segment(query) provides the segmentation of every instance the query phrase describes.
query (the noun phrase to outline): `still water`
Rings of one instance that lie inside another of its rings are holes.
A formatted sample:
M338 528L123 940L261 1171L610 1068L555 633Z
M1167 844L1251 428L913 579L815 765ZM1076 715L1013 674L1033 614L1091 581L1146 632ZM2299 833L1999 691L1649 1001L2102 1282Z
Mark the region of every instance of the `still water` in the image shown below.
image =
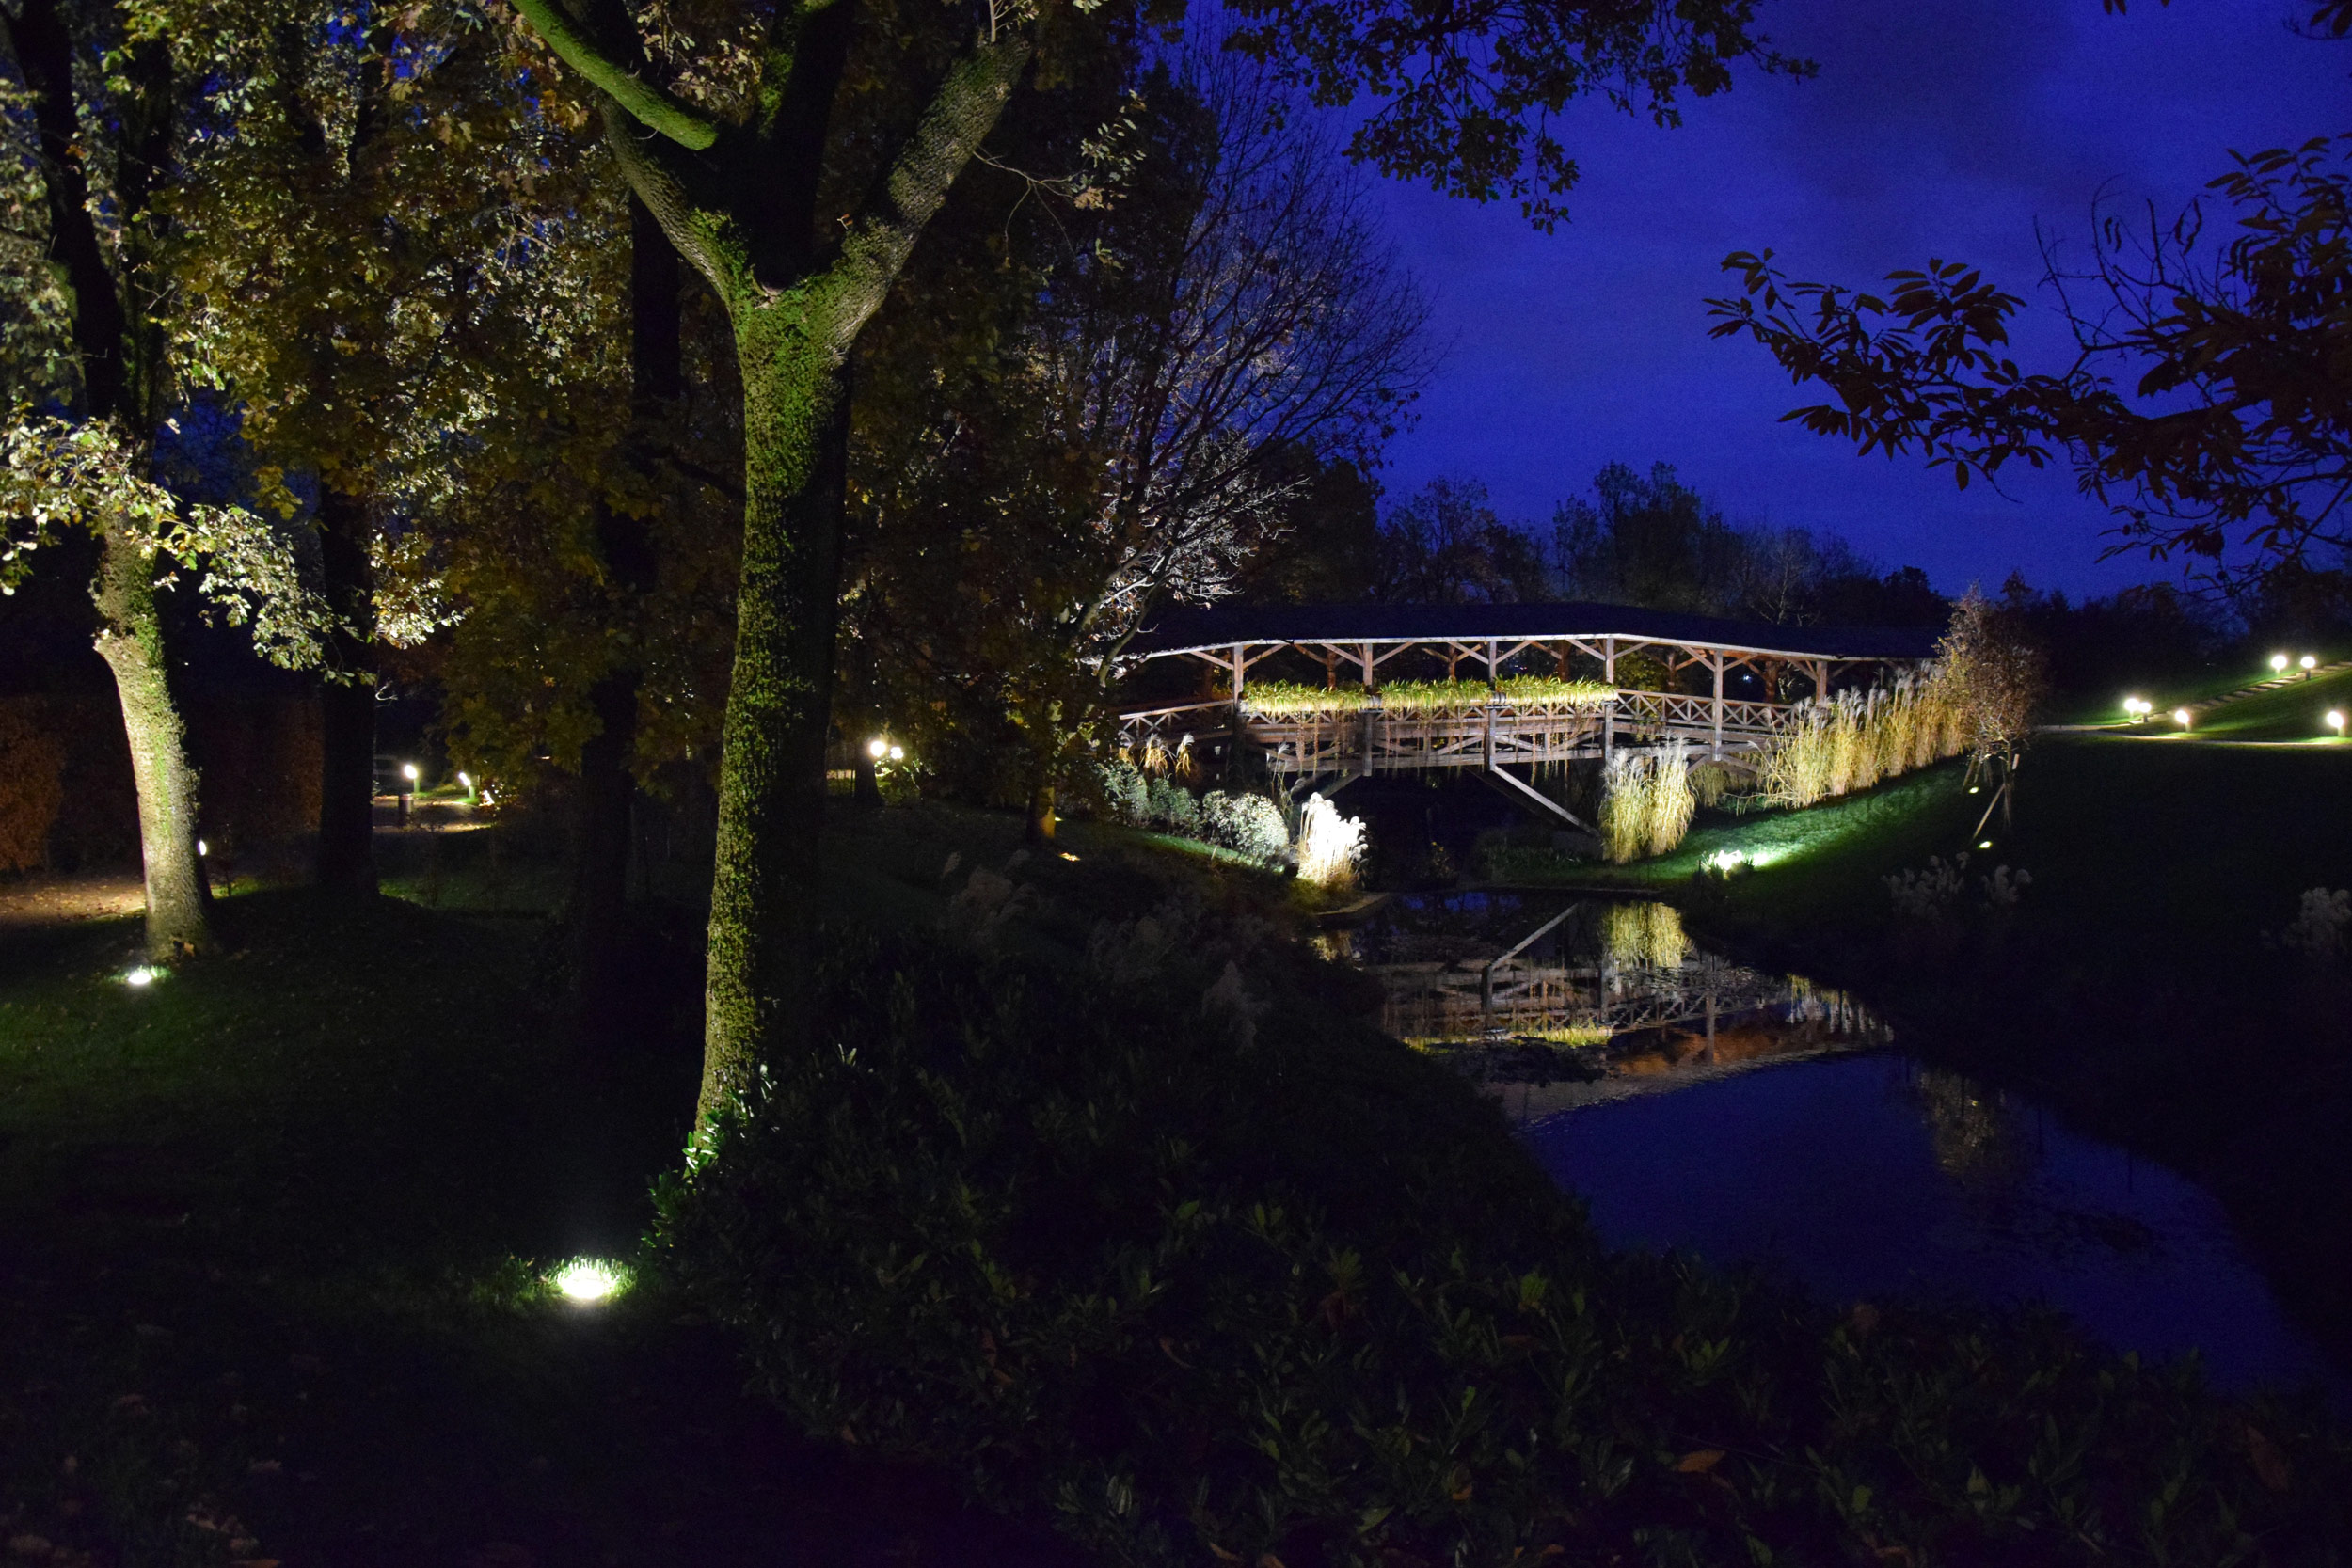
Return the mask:
M1857 997L1727 963L1691 943L1671 906L1598 900L1566 903L1473 894L1393 901L1364 927L1330 940L1385 983L1388 1031L1448 1059L1495 1095L1554 1179L1587 1201L1595 1226L1609 1243L1756 1263L1832 1302L1889 1298L2051 1304L2113 1348L2165 1357L2197 1348L2218 1384L2321 1381L2343 1402L2348 1384L2281 1312L2262 1275L2245 1259L2218 1202L2195 1183L2066 1128L2032 1101L1918 1063Z

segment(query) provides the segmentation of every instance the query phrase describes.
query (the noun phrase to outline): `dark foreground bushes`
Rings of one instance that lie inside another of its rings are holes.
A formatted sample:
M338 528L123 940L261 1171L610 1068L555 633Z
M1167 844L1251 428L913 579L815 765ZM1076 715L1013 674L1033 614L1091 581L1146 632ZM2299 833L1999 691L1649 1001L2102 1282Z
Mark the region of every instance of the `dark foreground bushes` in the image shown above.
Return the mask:
M879 944L836 944L808 1004L824 1022L819 1050L781 1062L660 1201L660 1266L745 1338L758 1381L813 1432L948 1464L1000 1507L1057 1509L1070 1532L1115 1562L1458 1564L1565 1560L1687 1563L2342 1562L2352 1531L2344 1440L2310 1412L2207 1395L2191 1369L2156 1371L2093 1354L2051 1321L1963 1319L1862 1307L1835 1313L1688 1266L1604 1257L1486 1107L1446 1072L1262 979L1258 996L1206 945L1138 980L1016 962L927 943Z

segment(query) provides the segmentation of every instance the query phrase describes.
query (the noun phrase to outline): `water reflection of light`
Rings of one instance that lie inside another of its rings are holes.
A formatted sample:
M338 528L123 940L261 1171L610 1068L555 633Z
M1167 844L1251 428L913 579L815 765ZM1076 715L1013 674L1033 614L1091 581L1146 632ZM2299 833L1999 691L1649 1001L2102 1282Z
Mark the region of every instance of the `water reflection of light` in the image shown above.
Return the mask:
M1668 1086L1774 1060L1876 1045L1890 1037L1881 1022L1840 992L1731 964L1692 945L1675 908L1656 902L1589 900L1562 905L1502 899L1473 902L1457 896L1407 901L1358 933L1331 933L1323 949L1332 957L1355 954L1385 989L1382 1025L1391 1036L1438 1054L1502 1098L1507 1112L1520 1121L1580 1103Z

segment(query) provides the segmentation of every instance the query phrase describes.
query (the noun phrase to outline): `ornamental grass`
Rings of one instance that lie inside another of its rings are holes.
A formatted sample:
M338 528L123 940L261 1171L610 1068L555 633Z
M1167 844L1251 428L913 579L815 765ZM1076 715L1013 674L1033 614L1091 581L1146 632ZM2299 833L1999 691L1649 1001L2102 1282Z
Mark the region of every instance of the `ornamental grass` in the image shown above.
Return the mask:
M1268 681L1246 686L1240 705L1247 711L1272 717L1297 716L1357 711L1366 706L1367 693L1360 686L1323 687L1293 682Z
M1603 921L1603 948L1612 964L1621 968L1678 969L1692 948L1676 907L1652 900L1611 905Z
M1959 753L1965 746L1965 705L1957 689L1958 676L1941 660L1922 676L1907 676L1867 694L1852 690L1838 693L1833 701L1798 704L1778 736L1755 756L1760 793L1770 804L1798 809L1872 785Z
M1650 752L1621 750L1613 754L1604 768L1600 832L1605 857L1612 863L1623 864L1639 858L1668 853L1683 840L1698 803L1692 783L1688 747L1679 741Z

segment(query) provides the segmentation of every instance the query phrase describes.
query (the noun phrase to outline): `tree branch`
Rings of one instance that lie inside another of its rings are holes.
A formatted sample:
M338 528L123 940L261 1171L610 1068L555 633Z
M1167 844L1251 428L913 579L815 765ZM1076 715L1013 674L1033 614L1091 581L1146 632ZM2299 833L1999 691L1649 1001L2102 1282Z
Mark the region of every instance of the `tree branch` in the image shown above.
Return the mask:
M837 352L845 354L857 330L885 298L921 232L997 120L1032 57L1034 43L1026 28L1005 28L992 40L983 40L951 68L882 182L851 225L833 271L846 287L836 320Z
M706 150L717 142L721 126L716 119L647 80L596 40L554 0L515 0L519 10L555 53L630 116L649 129L693 151Z

